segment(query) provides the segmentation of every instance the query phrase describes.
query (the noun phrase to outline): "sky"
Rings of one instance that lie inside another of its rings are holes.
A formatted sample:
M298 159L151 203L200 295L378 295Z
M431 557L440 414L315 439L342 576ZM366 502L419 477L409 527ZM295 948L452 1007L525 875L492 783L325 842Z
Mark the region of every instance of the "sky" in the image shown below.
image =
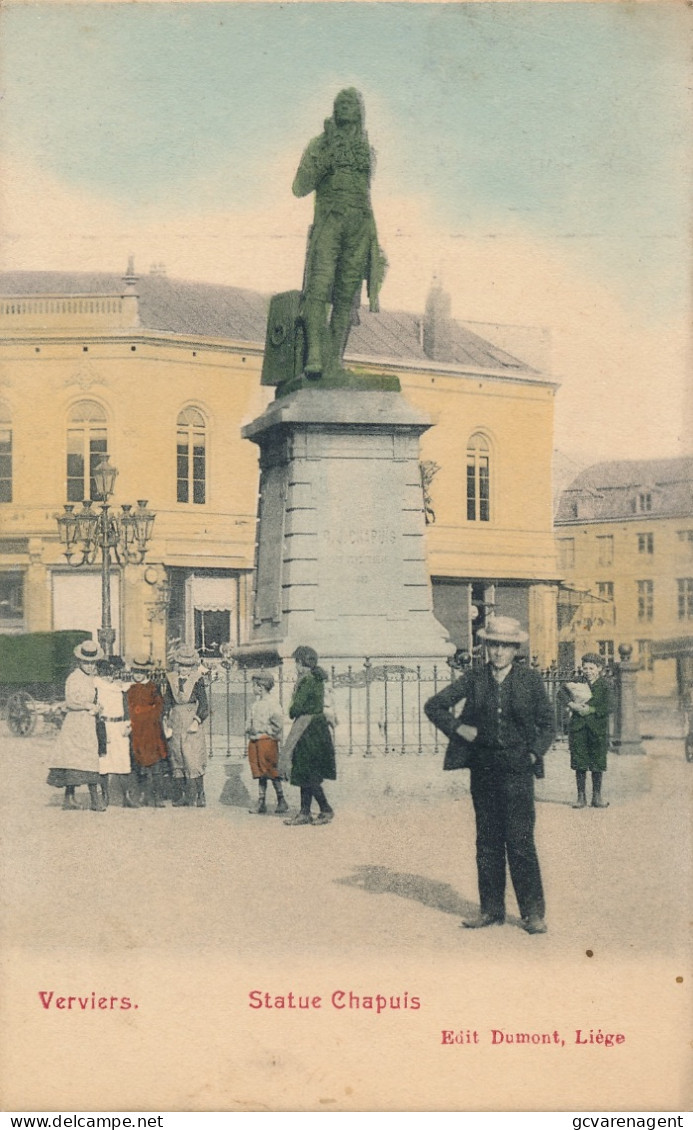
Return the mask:
M162 261L170 276L276 291L300 286L311 200L294 200L290 185L303 148L321 129L338 89L354 85L363 93L369 137L377 155L372 201L389 268L381 297L383 308L421 310L434 277L451 293L453 315L464 322L542 326L552 333L551 375L558 383L555 444L576 467L601 459L669 456L692 452L690 361L690 9L684 2L617 2L290 3L22 3L9 1L0 12L1 269L121 271L131 253L140 272Z

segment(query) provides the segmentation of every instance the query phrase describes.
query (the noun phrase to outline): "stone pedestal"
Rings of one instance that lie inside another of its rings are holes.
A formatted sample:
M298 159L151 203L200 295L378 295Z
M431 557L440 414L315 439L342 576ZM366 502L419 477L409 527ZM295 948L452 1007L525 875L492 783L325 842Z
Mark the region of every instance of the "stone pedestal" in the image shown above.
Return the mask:
M632 646L621 644L619 648L620 662L618 668L618 701L614 727L613 744L616 754L644 754L639 725L637 687L637 673L640 665L632 660Z
M251 642L235 654L239 661L254 665L286 659L300 643L315 647L322 660L371 657L442 658L452 650L446 632L433 615L431 589L425 562L425 526L418 446L419 437L431 424L424 415L410 407L398 392L315 389L302 389L275 401L262 415L243 429L243 435L259 445L261 474L256 551L256 577Z

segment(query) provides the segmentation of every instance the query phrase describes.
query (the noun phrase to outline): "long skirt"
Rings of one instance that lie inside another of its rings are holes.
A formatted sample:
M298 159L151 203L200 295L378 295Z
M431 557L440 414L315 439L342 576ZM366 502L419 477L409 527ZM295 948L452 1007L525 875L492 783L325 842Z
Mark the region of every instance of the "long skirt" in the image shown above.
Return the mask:
M201 727L191 734L187 731L197 712L197 703L193 701L186 704L177 704L170 710L169 721L173 733L168 742L168 748L172 774L174 778L196 779L205 773L207 762L207 752L204 732Z
M93 772L82 770L58 768L51 768L48 773L47 784L59 788L84 785L98 784L100 780L100 774L97 772Z

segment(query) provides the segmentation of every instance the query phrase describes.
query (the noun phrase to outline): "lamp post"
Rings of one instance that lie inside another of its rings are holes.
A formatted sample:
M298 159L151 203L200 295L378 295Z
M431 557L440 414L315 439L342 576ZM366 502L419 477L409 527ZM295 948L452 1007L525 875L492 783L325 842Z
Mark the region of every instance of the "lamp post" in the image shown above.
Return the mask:
M109 500L112 496L118 472L106 456L95 468L93 475L100 501L100 513L92 510L92 500L83 500L82 509L75 512L75 504L65 504L63 514L56 516L60 537L68 564L74 568L93 565L101 552L102 606L102 623L97 635L99 643L107 657L112 656L116 632L112 626L110 580L111 550L118 565L143 563L156 515L147 509L147 500L138 500L137 509L133 512L131 504L123 504L119 513L110 510Z

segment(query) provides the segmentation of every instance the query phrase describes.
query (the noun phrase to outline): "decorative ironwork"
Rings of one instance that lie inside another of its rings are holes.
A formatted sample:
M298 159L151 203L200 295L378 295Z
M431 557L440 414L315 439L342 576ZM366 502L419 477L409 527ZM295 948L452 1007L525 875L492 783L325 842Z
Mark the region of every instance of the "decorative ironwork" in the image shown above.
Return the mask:
M102 626L98 633L99 641L107 656L112 656L116 634L111 624L110 586L111 552L119 566L144 563L156 515L147 508L147 500L140 499L134 512L131 504L123 504L119 512L112 511L109 504L118 472L106 456L94 470L93 477L101 500L98 511L94 510L92 500L83 500L81 510L75 510L75 504L65 504L63 515L56 515L60 539L68 565L74 568L93 565L100 554L102 565Z

